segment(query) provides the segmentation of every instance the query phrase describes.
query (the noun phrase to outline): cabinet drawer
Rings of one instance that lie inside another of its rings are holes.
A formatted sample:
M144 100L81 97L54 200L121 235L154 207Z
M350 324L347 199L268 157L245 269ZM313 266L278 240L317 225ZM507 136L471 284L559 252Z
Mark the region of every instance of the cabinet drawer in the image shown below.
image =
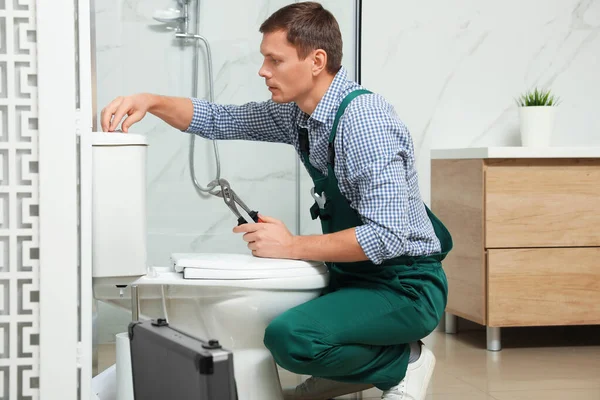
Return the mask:
M600 248L549 248L545 249L493 249L488 251L488 326L538 326L600 324Z
M600 246L600 160L577 159L527 160L488 160L485 176L485 242L487 248L595 246Z

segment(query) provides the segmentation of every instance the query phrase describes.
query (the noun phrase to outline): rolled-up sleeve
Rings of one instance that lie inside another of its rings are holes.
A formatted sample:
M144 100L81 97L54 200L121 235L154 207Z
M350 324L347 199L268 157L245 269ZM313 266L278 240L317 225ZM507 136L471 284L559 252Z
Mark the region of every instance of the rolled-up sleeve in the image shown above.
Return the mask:
M352 205L361 217L363 225L356 227L356 238L368 258L375 264L381 264L384 260L400 256L406 251L409 219L408 212L408 186L406 174L406 151L411 148L408 130L390 109L369 107L359 111L357 106L349 115L344 125L344 163L349 182L358 192L358 203Z
M220 105L196 98L191 98L194 108L192 120L185 132L196 134L207 139L228 140L247 140L284 143L292 144L292 103L281 104L271 101L247 103L243 105Z

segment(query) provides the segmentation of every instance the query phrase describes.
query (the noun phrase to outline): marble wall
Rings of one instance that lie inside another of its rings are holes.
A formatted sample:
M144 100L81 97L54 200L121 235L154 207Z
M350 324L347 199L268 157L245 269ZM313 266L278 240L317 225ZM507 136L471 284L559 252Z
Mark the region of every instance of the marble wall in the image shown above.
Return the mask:
M209 98L206 52L201 51L198 93L192 93L193 71L193 44L176 39L173 27L154 21L153 16L156 11L177 7L176 0L95 0L97 98L98 112L116 96L145 92L174 96L193 96ZM241 236L230 232L237 221L221 199L198 194L191 181L188 156L191 138L149 114L142 121L131 128L129 132L146 134L149 142L147 186L148 261L150 265L166 265L172 252L216 252L249 253ZM220 141L218 145L221 167L221 176L229 180L234 189L250 207L265 214L283 220L293 233L319 233L319 223L310 219L308 209L312 203L309 175L300 167L293 147L280 144L236 141ZM242 104L249 101L266 100L271 96L258 72L263 59L258 49L262 36L258 30L261 23L273 12L292 1L288 0L264 0L258 1L236 0L200 0L200 34L206 37L210 44L214 74L215 101L224 104ZM354 0L326 0L321 3L335 15L341 27L344 40L344 65L352 77L354 73ZM216 162L211 141L197 137L195 141L195 172L200 185L205 186L216 175ZM99 339L101 343L114 341L114 334L126 329L129 316L101 303L99 309ZM189 30L196 28L193 20Z
M552 143L558 146L600 146L600 36L600 0L510 0L502 1L456 0L452 1L434 0L414 1L376 0L363 3L362 83L372 90L379 92L390 101L413 135L420 176L420 185L425 201L430 202L430 148L504 146L520 146L518 111L513 98L535 85L551 88L562 100L558 113Z

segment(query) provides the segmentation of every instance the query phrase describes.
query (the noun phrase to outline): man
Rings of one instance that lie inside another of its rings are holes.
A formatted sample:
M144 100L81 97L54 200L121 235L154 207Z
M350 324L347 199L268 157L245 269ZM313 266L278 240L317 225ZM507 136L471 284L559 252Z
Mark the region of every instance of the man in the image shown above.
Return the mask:
M255 256L261 257L320 260L328 263L331 281L322 296L279 315L266 329L264 343L280 366L295 373L313 376L286 395L286 399L326 399L376 386L383 391L382 399L395 400L424 399L435 364L435 356L419 341L436 327L446 306L447 282L440 263L453 244L448 231L423 203L418 189L412 140L407 129L382 97L364 90L354 82L347 80L345 68L341 67L342 39L336 19L318 3L305 2L288 5L274 13L259 27L263 37L260 50L265 59L259 72L273 96L270 101L240 105L216 105L203 100L143 94L116 98L101 113L103 131L114 131L125 116L122 126L124 132L150 112L178 129L212 139L241 139L288 143L295 147L314 181L316 202L311 209L312 217L321 219L323 235L295 236L279 220L261 215L262 223L237 226L233 232L240 232Z

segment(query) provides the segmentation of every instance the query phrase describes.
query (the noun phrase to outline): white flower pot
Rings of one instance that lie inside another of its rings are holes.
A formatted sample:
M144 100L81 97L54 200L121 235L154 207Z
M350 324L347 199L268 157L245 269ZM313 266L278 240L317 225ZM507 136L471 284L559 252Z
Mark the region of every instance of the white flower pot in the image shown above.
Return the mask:
M520 127L522 146L529 147L546 147L550 146L550 141L555 122L556 106L531 106L527 107L519 107Z

